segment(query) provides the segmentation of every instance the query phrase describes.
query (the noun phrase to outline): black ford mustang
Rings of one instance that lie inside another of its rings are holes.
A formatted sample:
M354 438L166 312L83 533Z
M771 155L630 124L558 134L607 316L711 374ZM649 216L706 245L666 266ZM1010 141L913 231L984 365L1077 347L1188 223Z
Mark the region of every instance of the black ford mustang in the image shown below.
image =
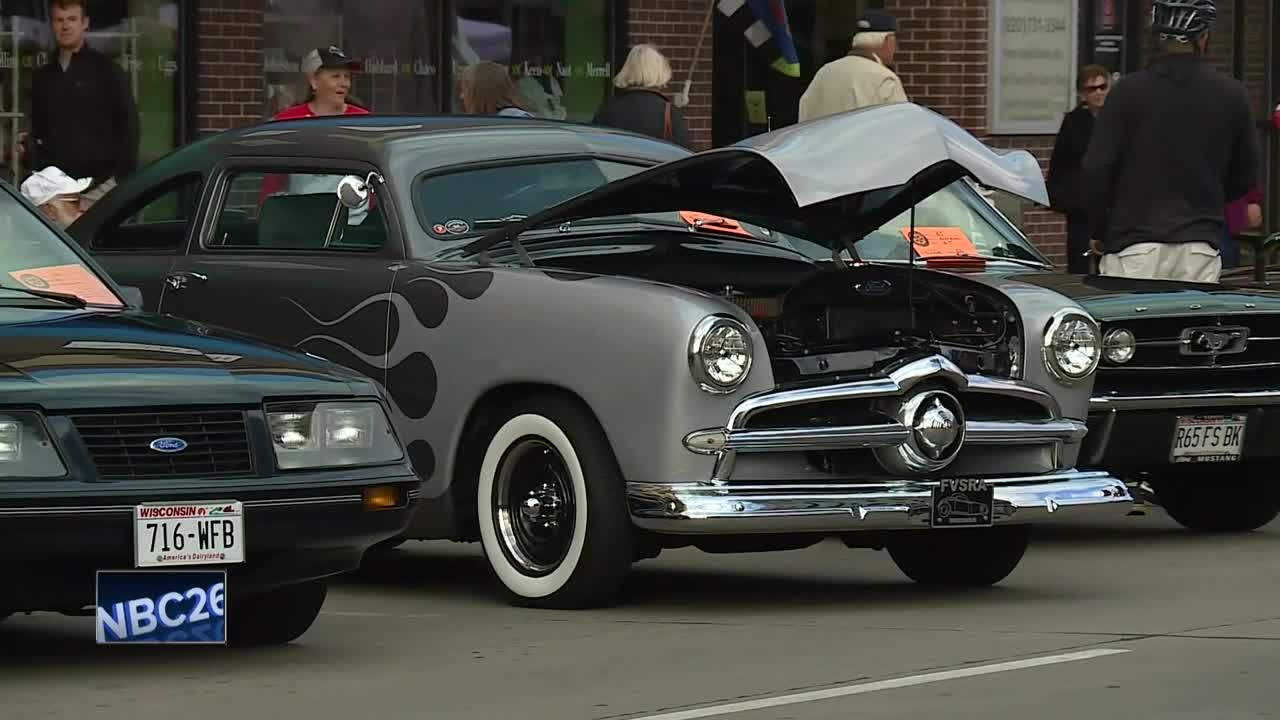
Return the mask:
M372 381L314 356L267 345L216 328L142 312L125 300L131 290L117 286L10 186L0 188L0 538L0 619L22 612L53 611L76 615L93 611L97 570L226 570L226 640L239 644L285 643L302 635L320 614L330 577L357 568L367 548L403 532L418 501L421 484L387 418L385 397Z

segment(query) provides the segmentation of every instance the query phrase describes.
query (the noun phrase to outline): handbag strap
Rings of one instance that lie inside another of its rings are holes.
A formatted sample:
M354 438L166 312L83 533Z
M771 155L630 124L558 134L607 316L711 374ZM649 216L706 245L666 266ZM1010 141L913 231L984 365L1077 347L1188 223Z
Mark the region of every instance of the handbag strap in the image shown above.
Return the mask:
M672 120L672 113L671 104L668 100L665 105L664 116L664 123L663 138L669 140L673 139Z

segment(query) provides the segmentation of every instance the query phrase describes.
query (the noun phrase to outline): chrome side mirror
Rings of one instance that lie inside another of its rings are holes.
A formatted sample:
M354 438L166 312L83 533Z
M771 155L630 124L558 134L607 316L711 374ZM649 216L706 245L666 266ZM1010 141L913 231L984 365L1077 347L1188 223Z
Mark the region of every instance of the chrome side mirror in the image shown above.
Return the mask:
M358 176L346 175L339 181L336 193L342 205L353 210L363 208L369 201L369 185Z

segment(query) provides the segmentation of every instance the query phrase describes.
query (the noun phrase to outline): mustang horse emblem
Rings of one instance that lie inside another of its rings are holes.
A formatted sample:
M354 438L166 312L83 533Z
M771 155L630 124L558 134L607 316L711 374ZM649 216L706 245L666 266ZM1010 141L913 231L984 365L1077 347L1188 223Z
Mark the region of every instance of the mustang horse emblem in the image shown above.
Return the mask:
M1248 334L1245 328L1189 328L1182 333L1182 353L1187 354L1201 354L1237 353L1244 351L1248 342Z

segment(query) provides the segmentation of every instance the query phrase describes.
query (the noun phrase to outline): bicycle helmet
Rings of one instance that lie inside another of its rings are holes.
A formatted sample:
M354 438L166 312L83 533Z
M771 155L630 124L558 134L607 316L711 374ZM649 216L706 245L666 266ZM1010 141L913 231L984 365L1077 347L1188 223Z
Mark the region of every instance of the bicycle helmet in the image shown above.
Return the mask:
M1154 0L1151 12L1152 29L1157 32L1162 39L1172 39L1182 43L1187 43L1201 36L1211 28L1217 18L1215 0Z

